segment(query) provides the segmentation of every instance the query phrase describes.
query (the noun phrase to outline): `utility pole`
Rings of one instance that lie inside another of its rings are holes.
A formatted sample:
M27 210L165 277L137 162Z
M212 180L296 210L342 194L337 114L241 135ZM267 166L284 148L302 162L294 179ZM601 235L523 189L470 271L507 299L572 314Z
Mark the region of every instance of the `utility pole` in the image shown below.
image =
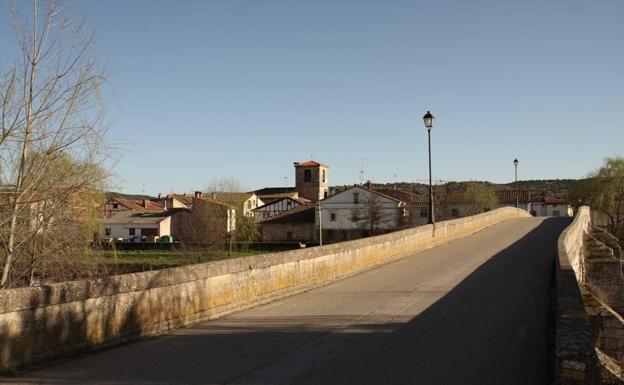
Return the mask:
M323 245L322 234L322 220L321 203L322 202L318 201L318 209L319 227L319 245L321 246Z

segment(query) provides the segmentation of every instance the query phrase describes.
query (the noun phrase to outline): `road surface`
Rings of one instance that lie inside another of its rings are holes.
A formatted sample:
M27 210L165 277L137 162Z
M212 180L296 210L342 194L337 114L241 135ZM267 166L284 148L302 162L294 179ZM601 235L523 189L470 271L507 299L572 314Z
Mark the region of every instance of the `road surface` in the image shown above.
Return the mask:
M445 384L505 384L547 384L549 379L548 324L549 298L557 237L570 220L563 218L520 218L508 220L473 235L292 297L174 332L164 336L113 348L16 376L0 379L0 383L31 384L248 384L260 385L301 384Z

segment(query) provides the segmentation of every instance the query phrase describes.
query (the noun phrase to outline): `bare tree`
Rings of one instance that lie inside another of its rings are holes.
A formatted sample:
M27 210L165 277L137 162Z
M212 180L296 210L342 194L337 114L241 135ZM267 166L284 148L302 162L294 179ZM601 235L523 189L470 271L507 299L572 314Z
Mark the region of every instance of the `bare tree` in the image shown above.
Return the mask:
M220 178L213 178L206 189L206 193L227 192L240 192L245 190L242 185L235 177L222 177Z
M92 198L98 195L106 176L102 169L104 150L103 110L99 91L104 79L102 69L98 67L90 52L95 33L86 31L82 23L71 23L67 6L54 0L42 1L32 0L31 14L24 19L17 10L19 3L12 8L15 36L20 49L14 62L7 68L0 68L0 181L2 189L0 228L0 245L3 249L0 289L16 285L25 274L31 277L28 282L33 285L36 267L59 265L51 262L54 258L65 260L76 254L76 248L84 250L92 233L87 224L93 208ZM18 267L26 267L26 271L16 271Z
M180 217L175 220L179 221L179 234L178 239L185 244L186 249L193 252L198 263L202 262L202 257L206 251L213 250L222 250L228 237L228 209L220 205L205 201L198 202L193 205L192 211L175 214Z
M371 192L368 198L364 198L361 205L361 208L356 208L352 210L352 217L353 221L359 224L363 228L367 230L370 235L376 234L380 228L393 222L396 218L395 213L386 206L379 195Z

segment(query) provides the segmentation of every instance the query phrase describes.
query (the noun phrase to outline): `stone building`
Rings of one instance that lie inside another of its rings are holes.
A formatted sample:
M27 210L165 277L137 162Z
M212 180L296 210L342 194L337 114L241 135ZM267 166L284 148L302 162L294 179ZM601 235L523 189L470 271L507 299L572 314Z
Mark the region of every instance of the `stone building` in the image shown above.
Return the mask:
M313 242L317 241L317 236L315 230L315 207L310 205L296 207L283 213L259 221L263 242Z
M301 197L311 200L312 202L316 202L327 197L329 193L328 174L328 165L319 163L312 160L302 163L294 162L296 182L295 189Z

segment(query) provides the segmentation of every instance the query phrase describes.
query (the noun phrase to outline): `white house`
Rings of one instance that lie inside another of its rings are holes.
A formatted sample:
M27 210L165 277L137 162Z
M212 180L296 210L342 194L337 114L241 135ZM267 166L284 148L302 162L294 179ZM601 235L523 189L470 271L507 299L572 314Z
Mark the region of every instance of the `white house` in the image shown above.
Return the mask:
M144 240L153 241L165 235L171 235L171 212L164 211L158 212L138 212L130 210L126 210L118 213L109 218L104 219L101 225L101 238L107 240L115 240L120 239L138 241Z
M317 230L321 226L325 241L336 241L359 238L365 236L393 231L404 227L408 218L407 206L405 202L375 191L359 186L355 186L320 201L316 204L321 210L317 210L316 225Z

